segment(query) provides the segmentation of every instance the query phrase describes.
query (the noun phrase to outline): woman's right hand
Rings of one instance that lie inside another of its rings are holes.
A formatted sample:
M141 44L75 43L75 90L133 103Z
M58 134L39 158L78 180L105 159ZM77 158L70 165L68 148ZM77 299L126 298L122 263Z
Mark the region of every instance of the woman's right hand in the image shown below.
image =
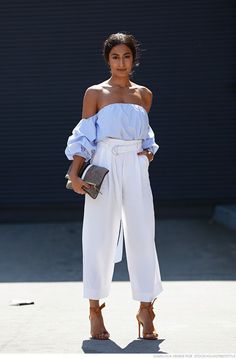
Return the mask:
M71 180L71 184L74 192L75 192L82 195L82 194L86 194L87 193L83 190L82 186L88 188L89 188L92 186L81 179L82 178L76 177L72 177Z

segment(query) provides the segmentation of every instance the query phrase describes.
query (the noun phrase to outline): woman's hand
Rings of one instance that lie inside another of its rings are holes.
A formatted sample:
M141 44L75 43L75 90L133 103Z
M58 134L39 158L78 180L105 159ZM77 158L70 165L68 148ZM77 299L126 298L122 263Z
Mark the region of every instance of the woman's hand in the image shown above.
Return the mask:
M152 161L154 157L153 153L149 150L144 150L140 152L138 152L138 155L146 155L150 163Z
M77 177L72 177L71 179L70 177L72 186L74 192L75 192L82 195L82 194L86 194L86 193L82 187L82 186L87 188L91 188L91 185L82 180L81 178Z

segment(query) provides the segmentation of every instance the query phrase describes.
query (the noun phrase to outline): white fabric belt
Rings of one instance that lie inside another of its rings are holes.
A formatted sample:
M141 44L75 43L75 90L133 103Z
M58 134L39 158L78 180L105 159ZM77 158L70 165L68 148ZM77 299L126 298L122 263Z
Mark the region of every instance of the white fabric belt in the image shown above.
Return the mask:
M134 140L124 140L112 138L104 138L104 139L98 142L98 145L102 143L103 144L105 144L110 147L111 152L115 155L116 155L127 152L141 150L142 148L142 139Z

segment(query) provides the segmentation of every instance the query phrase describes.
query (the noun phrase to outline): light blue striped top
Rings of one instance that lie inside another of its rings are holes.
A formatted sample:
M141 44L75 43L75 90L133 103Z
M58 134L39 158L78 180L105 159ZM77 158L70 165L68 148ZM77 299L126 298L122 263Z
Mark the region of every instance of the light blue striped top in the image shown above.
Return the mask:
M155 135L149 123L149 119L147 111L141 105L129 103L112 103L107 105L106 105L95 114L87 118L82 118L72 131L72 133L68 139L65 154L69 160L73 160L73 155L79 155L85 158L86 163L91 159L96 150L96 144L104 138L108 137L126 140L142 139L142 145L143 149L150 149L154 155L159 148L159 146L155 141Z

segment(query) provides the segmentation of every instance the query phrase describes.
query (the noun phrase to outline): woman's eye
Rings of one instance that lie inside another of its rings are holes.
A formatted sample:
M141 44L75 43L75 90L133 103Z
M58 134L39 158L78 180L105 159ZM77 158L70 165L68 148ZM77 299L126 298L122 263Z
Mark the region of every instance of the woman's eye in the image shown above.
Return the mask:
M113 59L117 59L119 57L115 56L113 57L111 58ZM125 58L130 58L130 55L126 55Z

